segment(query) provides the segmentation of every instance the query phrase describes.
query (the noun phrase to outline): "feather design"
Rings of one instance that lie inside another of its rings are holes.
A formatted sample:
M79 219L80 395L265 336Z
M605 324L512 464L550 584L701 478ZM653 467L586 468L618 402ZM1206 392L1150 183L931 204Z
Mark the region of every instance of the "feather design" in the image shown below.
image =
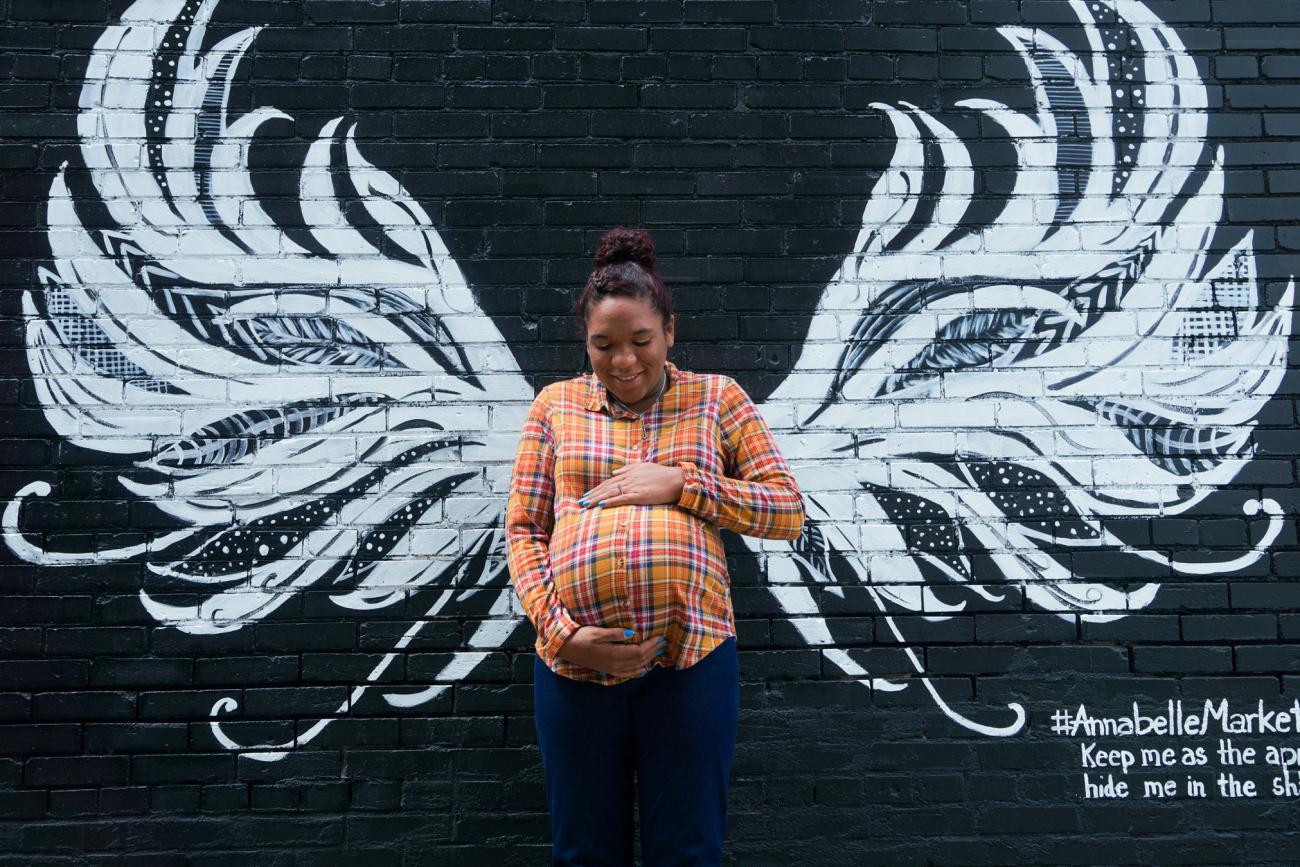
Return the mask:
M276 358L296 364L339 367L381 368L387 366L401 367L382 346L368 340L358 331L339 319L315 316L296 317L262 317L243 320L239 323L248 335L247 342L264 352L266 358Z
M488 399L497 414L525 407L533 394L418 201L359 152L353 126L340 117L326 123L306 152L298 182L302 229L278 227L255 197L247 160L254 134L268 121L292 117L263 106L232 120L226 109L237 68L260 28L244 29L200 51L217 0L138 0L98 39L88 67L77 120L85 172L62 166L50 189L48 215L52 265L23 300L29 366L46 418L59 436L84 449L134 462L119 482L174 522L175 528L139 545L64 552L25 537L20 520L25 499L52 493L44 481L25 486L4 511L6 539L12 551L31 562L58 565L141 558L151 577L140 602L159 622L193 634L226 632L259 621L306 588L326 584L340 609L389 606L430 584L445 587L430 614L456 599L486 615L469 644L514 630L509 587L484 556L500 557L498 466L511 456L502 437L484 437ZM250 754L271 761L311 738L301 736ZM484 655L474 649L455 656L446 671L462 674ZM92 226L80 200L97 198L105 216ZM453 540L429 552L419 546L440 532Z
M356 405L378 402L383 396L377 395L341 395L334 402L304 401L273 408L248 410L226 417L186 437L159 443L153 461L162 467L200 471L210 466L234 464L247 457L256 449L258 442L302 435L347 413Z
M1109 550L1175 573L1210 574L1234 571L1261 557L1281 530L1281 508L1272 500L1247 500L1246 515L1267 514L1263 534L1248 552L1216 562L1186 562L1154 548L1126 545L1107 528L1106 519L1179 515L1231 481L1250 458L1253 421L1278 388L1287 347L1293 284L1274 307L1265 305L1255 278L1251 235L1217 258L1206 253L1222 212L1223 154L1206 146L1205 89L1178 36L1139 1L1070 2L1091 48L1084 58L1043 30L1009 27L999 29L1025 62L1035 101L1027 114L986 98L957 102L1006 134L1019 162L1013 189L990 225L966 225L976 174L965 144L947 124L917 106L877 104L898 137L891 164L873 188L855 249L823 293L797 366L767 402L792 405L797 427L783 436L786 453L799 456L798 478L808 495L809 523L837 557L809 558L810 540L797 545L787 563L769 557L773 592L809 642L828 646L834 640L814 593L843 593L842 584L864 583L900 642L905 639L890 609L944 618L966 602L939 589L947 583L985 597L999 593L976 582L971 553L985 553L998 580L1018 585L1028 602L1065 619L1113 620L1152 602L1158 583L1119 586L1070 570L1070 551ZM1011 723L992 727L964 717L946 704L908 649L919 679L947 715L973 730L1000 736L1020 731L1026 717L1018 704ZM848 650L826 651L849 674L887 690L900 685L869 675Z
M1248 448L1249 429L1180 422L1151 409L1141 409L1117 400L1100 400L1094 406L1100 416L1120 428L1128 439L1155 463L1168 472L1177 475L1192 475L1212 468L1219 462Z

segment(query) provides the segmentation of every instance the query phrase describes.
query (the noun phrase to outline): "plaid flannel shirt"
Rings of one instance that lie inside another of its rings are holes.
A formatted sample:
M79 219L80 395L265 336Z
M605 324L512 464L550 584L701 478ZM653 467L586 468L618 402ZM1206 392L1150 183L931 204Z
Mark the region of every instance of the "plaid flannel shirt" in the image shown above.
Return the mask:
M593 373L547 386L534 400L525 423L513 467L506 521L508 564L513 586L537 633L536 652L556 674L611 685L626 680L559 659L556 651L582 625L634 629L633 642L660 635L668 639L668 649L654 664L686 669L735 632L726 561L719 528L762 538L795 539L801 533L805 515L801 492L760 413L743 389L730 377L681 371L667 361L668 386L658 402L639 416L613 403ZM642 460L683 468L686 483L677 503L584 508L577 503L584 493L610 477L617 467Z

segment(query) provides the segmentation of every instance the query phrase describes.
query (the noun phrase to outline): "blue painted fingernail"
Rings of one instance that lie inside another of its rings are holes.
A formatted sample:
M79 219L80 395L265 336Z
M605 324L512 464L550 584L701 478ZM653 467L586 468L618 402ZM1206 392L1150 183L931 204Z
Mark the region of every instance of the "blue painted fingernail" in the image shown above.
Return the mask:
M634 634L634 630L630 628L625 628L625 637L630 637Z
M585 498L579 501L579 505L585 506L589 503L588 502Z
M600 507L603 507L604 505L604 501L600 501L596 504Z

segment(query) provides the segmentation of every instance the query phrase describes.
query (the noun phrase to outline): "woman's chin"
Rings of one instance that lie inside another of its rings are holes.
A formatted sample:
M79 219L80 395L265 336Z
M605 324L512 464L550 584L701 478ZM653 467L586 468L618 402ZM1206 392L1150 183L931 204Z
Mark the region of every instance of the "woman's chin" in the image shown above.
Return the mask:
M610 389L617 396L626 403L634 402L643 399L646 395L646 390L644 386L644 375L638 375L636 379L629 382L615 381L610 385Z

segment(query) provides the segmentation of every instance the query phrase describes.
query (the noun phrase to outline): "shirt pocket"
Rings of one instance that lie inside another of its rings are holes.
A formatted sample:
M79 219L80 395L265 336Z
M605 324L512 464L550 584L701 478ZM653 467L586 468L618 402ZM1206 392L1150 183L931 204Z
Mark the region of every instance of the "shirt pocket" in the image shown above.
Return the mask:
M617 466L622 466L625 462L611 440L594 437L568 436L555 445L555 476L557 496L567 495L576 496L584 493L610 477Z
M717 429L707 418L698 417L693 419L678 422L669 430L664 430L658 438L659 446L655 459L657 463L675 467L680 462L692 462L701 470L717 475L725 475L725 459Z

